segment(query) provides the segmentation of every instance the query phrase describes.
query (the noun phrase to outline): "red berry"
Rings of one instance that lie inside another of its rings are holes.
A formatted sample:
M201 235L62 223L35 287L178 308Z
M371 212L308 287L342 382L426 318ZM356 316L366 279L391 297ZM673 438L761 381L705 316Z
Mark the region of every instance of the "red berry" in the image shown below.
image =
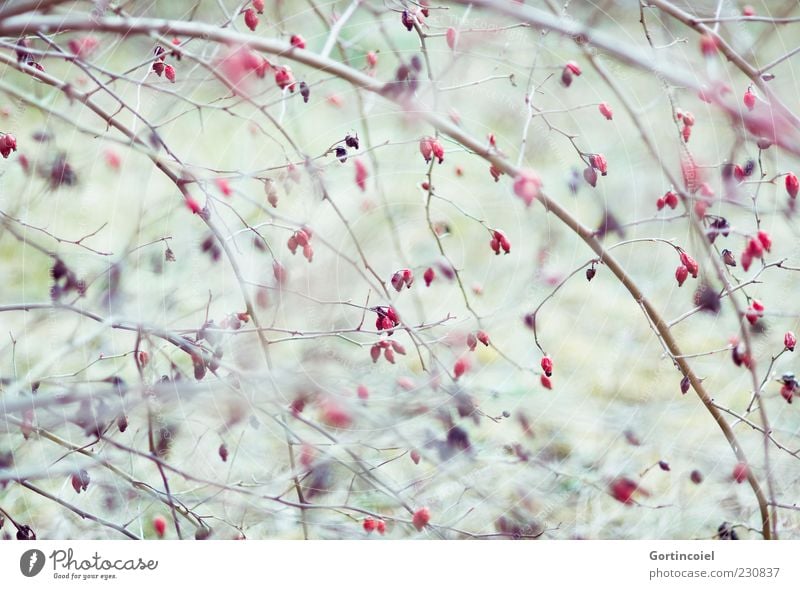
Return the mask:
M223 195L229 197L231 196L233 192L227 179L223 178L216 178L215 182L218 188Z
M279 261L275 260L273 263L273 273L276 280L279 284L284 284L286 281L288 276L285 267Z
M376 529L377 524L376 520L370 517L366 517L363 522L363 529L368 533L370 533Z
M639 489L638 484L630 479L623 477L612 480L609 487L612 496L619 502L630 505L634 503L633 494Z
M202 212L202 208L198 202L192 197L187 197L185 200L187 207L191 210L193 214L199 214Z
M748 476L748 467L746 463L740 462L735 465L733 470L732 477L736 482L740 484L746 480Z
M565 64L565 69L569 70L572 74L576 76L580 76L582 72L580 67L575 61L570 61Z
M467 336L466 344L470 351L474 351L476 347L478 342L476 337L475 334L471 333Z
M410 452L410 457L414 464L419 464L421 457L420 453L415 449Z
M784 337L784 344L786 349L793 352L797 343L796 335L791 331L787 331Z
M541 386L548 390L552 390L552 383L549 377L544 374L543 373L540 377L540 382Z
M688 142L691 136L691 126L685 124L682 130L682 136L685 143L689 143Z
M163 538L165 533L167 524L166 520L163 516L159 515L153 518L153 527L156 533L159 538Z
M538 195L541 189L542 182L539 176L531 170L524 169L520 171L515 179L513 188L516 195L524 201L528 207Z
M477 332L476 336L479 342L481 342L483 345L488 347L490 344L490 340L488 334L484 331L481 330Z
M552 360L549 356L544 356L541 360L541 367L545 375L548 377L552 376L553 364Z
M357 185L362 191L366 191L366 182L368 175L367 166L359 159L354 159L355 171L355 180Z
M292 46L301 49L306 49L306 43L304 39L301 35L295 34L290 37L290 42Z
M659 197L656 202L657 208L659 211L663 209L665 205L665 201L663 197Z
M796 198L800 189L800 181L797 176L793 173L787 173L785 180L785 185L787 192L792 199Z
M423 507L414 512L412 519L413 524L417 530L421 530L429 523L430 519L430 513L428 507Z
M344 428L348 428L352 423L352 416L341 406L332 401L328 401L323 405L321 418L324 423L332 427L343 429Z
M695 260L684 251L682 249L680 252L680 259L682 263L693 277L697 278L699 270L699 266Z
M740 260L743 268L745 272L747 272L752 263L752 256L747 248L741 255L741 259Z
M742 8L742 15L748 17L754 16L756 13L754 8L750 5L747 5Z
M460 378L469 368L469 364L467 360L462 357L457 360L454 365L454 374L456 380Z
M431 159L433 149L430 137L423 137L419 143L419 149L426 163L429 163Z
M376 525L376 530L379 534L384 535L386 531L386 524L384 520L377 520Z
M701 37L700 41L700 45L701 51L705 56L709 56L713 55L717 52L718 46L718 41L716 36L710 33L704 33Z
M453 27L449 27L446 32L446 41L449 48L454 51L458 40L458 33Z
M749 240L747 249L750 254L753 258L762 258L764 250L763 246L760 240L754 238Z
M428 287L429 287L435 277L435 273L433 269L433 268L430 267L425 270L423 277L427 288Z
M224 443L219 446L218 450L218 454L223 462L226 462L229 455L229 452L226 445Z
M378 58L376 53L372 51L371 51L367 53L366 58L367 63L369 67L373 68L377 65L378 61Z
M593 167L589 166L589 167L585 168L583 172L583 176L586 182L592 186L592 187L596 187L598 176L596 171Z
M678 195L673 191L669 191L663 196L665 204L671 208L671 209L675 209L678 205Z
M753 110L755 106L756 98L755 94L752 92L751 88L748 88L745 93L743 99L744 104L750 112Z
M369 398L369 391L367 387L362 384L357 387L357 395L359 399L366 400Z
M15 136L10 134L4 134L0 136L0 152L5 160L13 152L17 150L17 142Z
M688 276L688 271L685 266L681 265L682 266L678 266L675 272L675 277L678 283L679 288L684 283Z
M613 116L613 112L610 106L605 102L601 102L598 107L601 114L608 120L612 120Z
M174 67L168 64L164 66L164 75L171 83L175 83L176 79L176 73Z
M249 8L244 11L244 21L246 25L251 31L255 31L259 23L259 19L254 9Z
M431 144L433 155L437 159L439 164L443 163L444 155L444 149L441 143L436 139L432 139Z
M771 251L772 242L769 234L762 230L760 230L757 235L758 239L760 243L767 252Z

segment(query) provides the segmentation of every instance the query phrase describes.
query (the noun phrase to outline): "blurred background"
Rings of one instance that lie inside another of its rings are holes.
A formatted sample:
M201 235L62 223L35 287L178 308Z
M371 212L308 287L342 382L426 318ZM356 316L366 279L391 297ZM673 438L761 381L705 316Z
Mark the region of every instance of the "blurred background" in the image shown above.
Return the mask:
M585 276L594 252L538 203L526 208L504 175L495 183L487 162L443 136L444 163L428 166L419 151L419 139L436 133L416 113L284 56L263 55L275 67L290 65L296 83L306 82L310 97L277 87L273 73L239 75L240 47L177 37L182 53L167 54L176 82L152 72L153 48L167 39L99 32L28 35L31 60L90 99L144 142L137 147L83 103L15 68L17 37L1 37L0 131L16 136L18 150L0 163L0 373L5 417L0 429L0 509L44 538L120 538L119 531L82 517L58 499L144 537L157 537L154 518L168 518L166 537L177 537L169 503L176 506L183 537L245 538L365 538L364 517L383 517L389 538L458 538L499 534L559 538L713 538L725 521L743 538L759 538L760 520L751 488L731 479L737 459L694 391L681 395L681 378L639 306L601 263L590 283ZM432 3L425 18L416 5L308 1L268 2L253 35L285 41L301 34L307 49L389 82L401 65L422 60L415 91L417 103L449 116L465 130L541 176L544 190L588 227L602 229L604 245L655 238L680 246L700 261L700 278L676 285L677 253L664 241L637 241L615 248L614 255L669 322L695 309L696 291L714 272L682 208L657 210L656 200L672 188L661 166L678 178L684 149L672 108L695 115L688 148L716 196L708 212L728 219L732 232L714 243L738 255L758 226L772 235L773 250L749 269L729 268L732 284L759 278L743 290L768 308L750 334L775 439L769 454L778 502L793 506L798 491L798 405L785 402L776 379L795 370L794 354L782 352L784 331L797 331L796 274L767 264L798 266L797 227L780 175L797 169L797 160L774 148L761 150L714 105L597 50L587 50L620 88L636 114L632 118L577 43L484 10ZM642 11L655 49L647 43L637 1L570 3L565 16L612 36L631 51L667 60L702 84L716 79L728 84L740 107L750 81L724 58L703 59L697 33L653 8ZM715 402L742 415L752 395L751 375L731 361L731 342L741 322L724 298L720 313L693 312L672 329ZM796 23L722 21L718 32L757 68L794 49ZM248 2L127 2L106 11L210 24L249 34L241 12ZM759 479L765 476L763 435L744 421L733 427ZM792 57L775 66L770 86L794 110L799 88ZM554 363L551 391L540 384L542 354L525 319L574 272L536 314L537 339ZM390 336L375 331L375 306L394 306L405 326ZM207 214L216 236L149 156L163 161ZM176 335L195 343L218 361L197 377L196 359L175 343ZM609 173L588 185L580 152L606 156ZM796 2L751 3L757 15L798 18ZM301 227L311 234L313 260L291 253L286 241ZM756 162L754 175L741 184L724 181L725 164ZM370 348L388 337L407 352L373 362ZM780 537L798 537L798 511L779 510ZM58 260L84 285L52 290ZM51 14L90 17L92 2L54 5ZM414 285L395 293L389 279L401 268L413 270ZM410 524L412 511L427 506L433 524L420 532ZM505 232L511 254L494 255L489 229ZM713 17L718 3L676 3L702 17ZM348 134L360 140L342 163L334 151ZM493 344L469 351L467 337L484 330ZM627 503L618 496L621 476L640 487ZM246 297L264 330L269 363L248 311ZM570 60L583 70L566 88L561 75ZM740 16L744 6L725 0L720 16ZM657 160L641 141L640 129L656 139ZM72 41L82 42L80 60L64 59ZM454 365L461 357L469 365L463 377L452 379ZM419 15L411 32L402 23L402 10ZM367 170L364 191L355 182L358 164ZM331 45L332 21L348 16ZM602 101L614 109L609 121L597 109ZM458 33L454 49L447 46L450 27ZM428 267L436 272L429 287L422 276ZM173 471L148 457L151 448ZM8 520L0 533L15 534Z

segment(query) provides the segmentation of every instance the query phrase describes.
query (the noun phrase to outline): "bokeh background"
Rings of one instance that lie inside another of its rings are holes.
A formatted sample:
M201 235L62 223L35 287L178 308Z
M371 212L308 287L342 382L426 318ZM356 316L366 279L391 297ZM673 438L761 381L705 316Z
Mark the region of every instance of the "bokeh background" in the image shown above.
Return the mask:
M378 538L360 526L368 512L386 518L389 538L452 538L511 533L548 538L712 538L726 521L744 538L757 538L760 521L751 489L731 479L736 457L695 393L680 394L680 377L637 303L601 264L591 283L578 271L537 314L538 341L555 362L552 391L540 386L540 352L524 320L565 278L595 255L537 202L527 209L504 176L494 183L486 162L443 137L444 162L433 166L429 219L464 286L441 275L444 261L427 218L426 164L418 150L419 139L435 132L414 113L324 73L272 56L310 86L310 101L278 88L271 77L249 76L233 94L204 66L188 56L167 59L177 70L174 84L149 72L154 39L101 33L85 67L117 95L99 90L92 98L148 142L147 120L169 148L151 147L172 165L210 215L242 272L239 281L202 220L188 210L179 192L148 157L79 102L2 62L0 131L16 135L19 151L0 163L0 372L4 404L67 395L88 399L109 440L86 434L78 401L36 408L33 424L44 429L23 436L24 411L8 411L0 432L0 456L7 456L0 485L0 508L44 538L119 538L119 532L75 515L53 497L152 539L154 516L168 517L167 537L177 537L158 467L146 457L150 430L169 447L161 457L194 479L166 470L173 499L191 513L180 519L184 538L207 526L215 538ZM698 256L702 276L713 273L681 210L657 212L655 200L671 188L660 165L679 176L682 149L669 98L697 118L688 147L719 197L711 212L727 217L734 231L715 245L739 252L756 229L753 207L754 182L732 188L722 183L722 164L760 157L766 180L797 168L798 160L774 148L761 151L717 107L598 51L595 57L623 89L638 116L631 118L573 40L524 26L487 11L433 3L423 29L434 80L421 71L417 98L479 138L494 134L499 151L540 173L546 192L589 227L600 227L609 214L623 227L604 236L605 245L644 238L667 239ZM772 446L770 457L779 502L792 506L798 492L798 403L786 404L774 379L796 368L794 354L783 354L767 374L770 358L783 350L783 332L797 329L796 273L771 267L745 292L765 302L768 312L752 335L774 435L789 451ZM742 96L750 81L723 59L703 60L695 32L649 8L643 12L657 50L646 43L637 2L571 3L565 13L617 38L623 46L668 59L703 83L714 76ZM750 376L729 359L739 320L724 299L720 314L694 313L672 330L686 354L702 354L690 361L716 402L743 414L751 395ZM420 36L400 24L401 3L364 2L343 27L330 57L368 72L367 52L378 55L373 76L388 80L420 50ZM112 328L111 322L139 324L193 337L209 318L217 325L244 309L243 290L250 296L270 342L268 369L251 322L217 336L222 366L196 382L190 355L157 337L144 334L138 347L150 355L140 374L134 359L137 331ZM664 242L634 242L613 253L669 321L691 310L698 279L676 286L676 251ZM283 39L301 33L310 51L321 52L332 28L328 20L347 11L349 2L269 2L254 35ZM757 210L775 245L764 261L798 266L797 219L789 215L782 178L758 187ZM793 49L795 24L725 22L719 32L758 67ZM129 15L208 22L247 33L236 2L136 2L123 5ZM401 329L391 336L407 348L394 364L370 359L375 314L361 306L394 305L417 339ZM70 293L58 302L102 316L99 322L55 305L25 312L4 307L49 302L54 255L88 284L84 297ZM39 60L47 72L85 92L97 86L85 69L50 54ZM758 477L764 477L763 436L744 422L734 427ZM796 109L798 86L792 57L774 68L773 89ZM583 152L605 154L609 170L593 189L581 178L584 165L566 133ZM386 297L361 259L384 281L406 266L417 276L412 287ZM182 39L185 51L213 66L232 50L216 43ZM312 229L313 262L288 252L287 238L303 225ZM609 482L625 476L642 487L629 505L615 499ZM758 15L798 16L795 2L753 3ZM494 256L486 226L504 231L512 245L510 255ZM361 144L343 164L328 150L357 132ZM798 511L779 510L781 537L798 537ZM433 526L415 531L406 508L428 507ZM564 64L573 59L584 71L567 89L559 82ZM93 5L79 1L53 7L54 14L88 15ZM467 352L466 336L482 328L494 345ZM87 489L76 495L70 476L84 468L92 479ZM657 139L658 162L643 147L639 126ZM520 154L531 84L536 110ZM469 358L469 370L456 382L449 376L458 357ZM355 185L355 158L367 166L366 191ZM751 279L761 264L732 270L732 281ZM86 34L63 32L49 38L62 47ZM121 398L129 424L123 433L114 422ZM65 161L74 173L72 185L52 169ZM741 15L739 2L721 2L723 16ZM297 502L297 484L311 505L303 510L279 501ZM14 482L23 473L50 498ZM683 7L712 17L717 3ZM445 41L448 27L461 31L455 51ZM4 38L0 51L13 58L15 38ZM277 259L288 277L281 286L272 272ZM597 112L601 101L615 109L611 122ZM438 271L429 288L421 277L428 266ZM308 400L298 417L288 408L300 398ZM307 168L282 131L310 158ZM277 192L277 208L268 204L265 184ZM341 215L320 194L320 177ZM30 38L33 49L48 50L46 39ZM142 394L164 377L155 394Z

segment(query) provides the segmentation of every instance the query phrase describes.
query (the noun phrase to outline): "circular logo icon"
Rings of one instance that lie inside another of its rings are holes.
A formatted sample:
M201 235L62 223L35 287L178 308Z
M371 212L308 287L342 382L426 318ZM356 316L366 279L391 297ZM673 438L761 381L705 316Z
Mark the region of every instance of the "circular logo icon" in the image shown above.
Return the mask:
M35 549L24 551L20 559L20 569L23 575L27 577L33 577L39 574L42 570L45 564L45 555L41 550Z

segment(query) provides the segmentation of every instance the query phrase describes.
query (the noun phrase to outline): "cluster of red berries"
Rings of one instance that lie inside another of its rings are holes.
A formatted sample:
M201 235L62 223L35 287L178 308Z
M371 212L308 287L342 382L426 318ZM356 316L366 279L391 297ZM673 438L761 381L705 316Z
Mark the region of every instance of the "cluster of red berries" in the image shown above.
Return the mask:
M376 329L379 331L386 331L390 335L392 334L395 327L400 324L399 317L395 309L391 306L378 306L373 308L377 316L376 321Z
M582 71L580 67L577 63L573 61L568 61L565 65L562 71L561 82L564 87L569 87L573 81L573 77L577 77L581 75Z
M401 22L408 32L413 30L415 22L420 24L424 24L424 18L429 17L429 11L428 4L423 0L419 4L419 8L414 7L412 11L404 10L401 14Z
M587 183L594 187L596 186L598 177L597 172L599 171L603 177L607 175L607 160L603 154L593 154L589 156L589 166L584 169L583 176Z
M257 13L262 15L264 8L264 0L253 0L251 3L252 7L248 8L243 11L244 21L246 25L251 31L255 31L259 23L259 19Z
M2 134L0 137L0 154L2 154L3 158L7 159L11 153L17 150L17 142L15 136L10 134Z
M476 331L478 332L468 334L466 342L468 347L470 351L474 351L476 348L478 342L482 343L483 345L488 347L490 344L490 340L488 334L482 330Z
M658 198L656 202L657 208L658 210L662 210L666 205L671 209L675 209L678 205L678 195L674 191L670 190L671 191L666 192L663 196Z
M439 164L443 163L444 155L444 149L440 141L436 138L428 136L423 138L420 140L419 147L420 151L426 163L430 163L432 158L436 158Z
M745 316L750 324L753 325L763 316L765 308L762 302L756 299L753 299L748 307L747 311L745 312Z
M363 529L368 533L375 531L382 535L386 532L386 525L384 520L368 517L363 520Z
M370 353L373 363L376 363L380 357L382 352L384 357L389 363L394 364L395 362L395 353L402 355L406 355L406 350L400 343L394 340L382 340L372 345Z
M762 230L758 232L757 236L749 240L747 246L741 255L740 261L744 270L747 271L751 265L753 260L757 258L759 259L763 257L764 251L770 252L772 246L772 242L769 234Z
M692 129L695 123L695 118L693 114L689 112L685 111L678 110L676 113L676 118L684 125L681 132L684 142L687 144L691 135Z
M490 246L497 256L500 254L501 250L506 254L510 253L511 245L504 233L499 230L492 230L492 238L490 242Z
M168 80L174 84L176 80L176 69L171 65L165 63L167 52L161 45L157 45L154 50L155 60L152 65L152 71L156 73L157 76L161 77L163 75Z
M310 229L305 227L296 231L290 236L287 242L287 247L293 255L296 253L298 247L302 248L303 255L310 263L313 258L313 249L310 243L312 233Z
M698 278L699 268L698 263L689 255L683 250L679 248L679 256L681 264L676 268L675 277L679 287L683 284L690 274L694 278Z
M413 272L410 269L407 268L396 271L391 278L391 283L394 289L399 293L403 287L410 288L414 280Z

